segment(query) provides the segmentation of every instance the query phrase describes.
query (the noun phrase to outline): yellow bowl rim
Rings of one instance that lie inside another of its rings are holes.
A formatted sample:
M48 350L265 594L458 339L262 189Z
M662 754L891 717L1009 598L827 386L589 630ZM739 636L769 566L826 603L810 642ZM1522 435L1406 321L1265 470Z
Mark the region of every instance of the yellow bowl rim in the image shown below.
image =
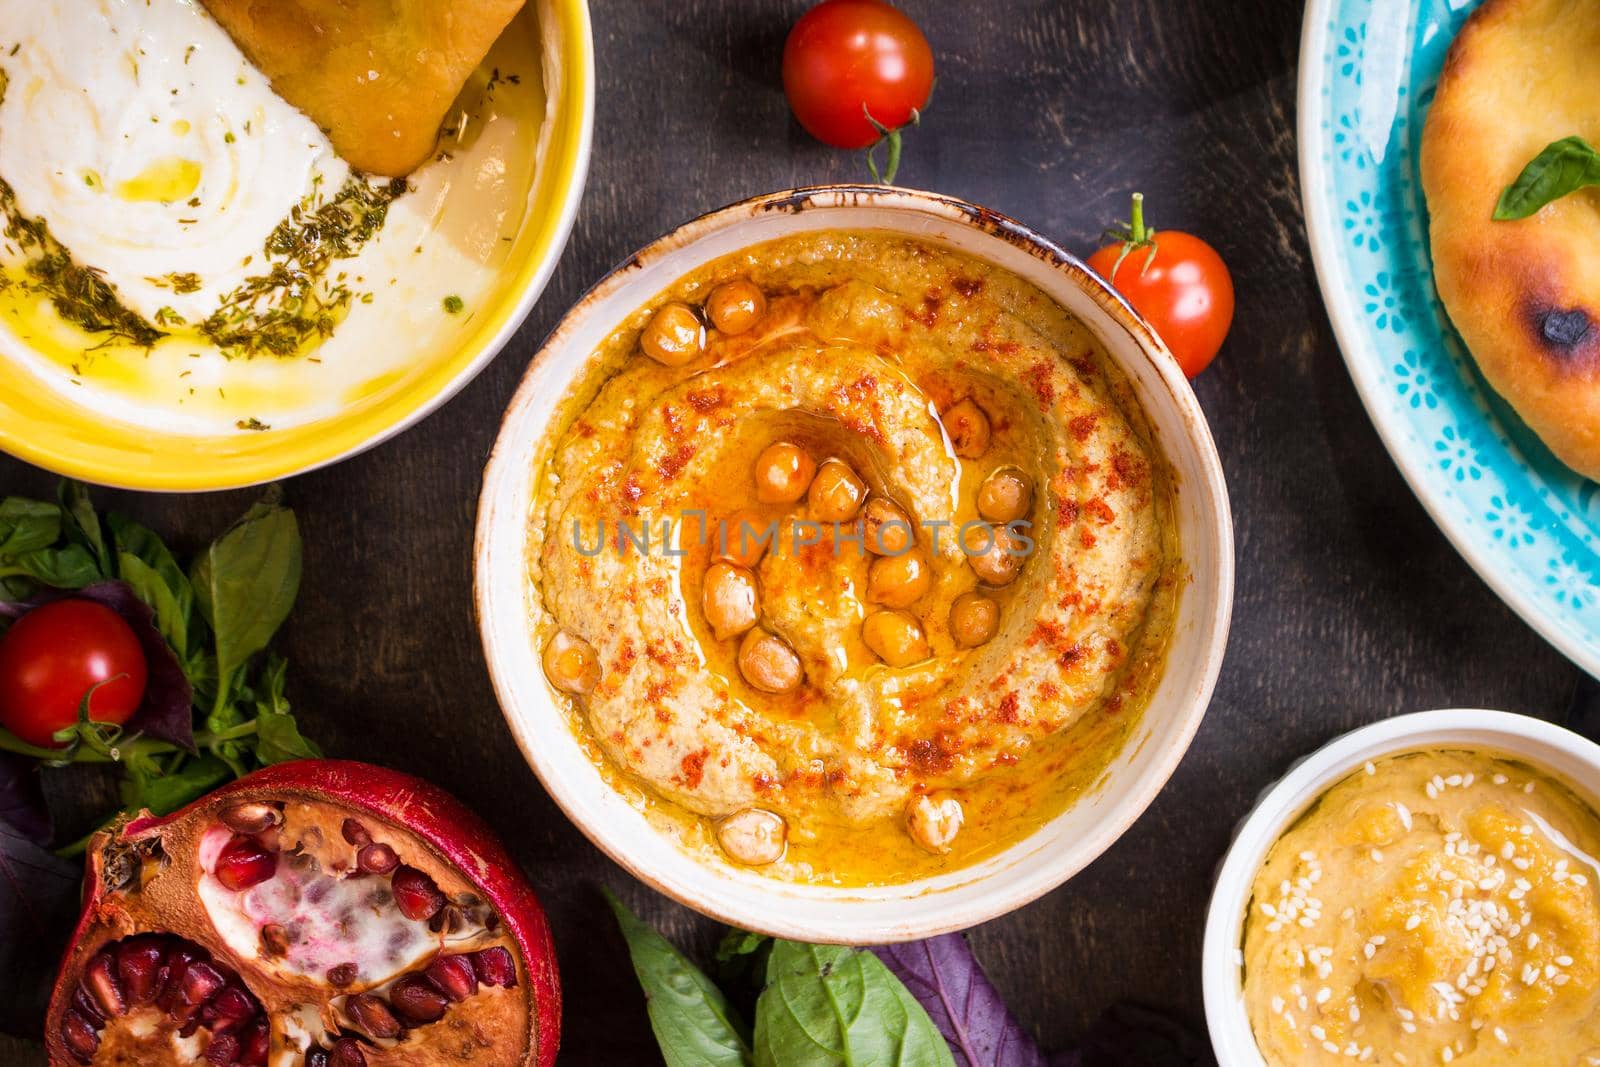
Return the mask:
M354 417L340 416L281 432L296 434L296 444L260 449L258 454L230 457L226 466L167 461L158 453L120 453L117 464L104 461L105 450L94 445L106 430L91 411L73 406L74 420L67 422L26 412L27 403L16 404L12 385L0 376L0 410L11 409L0 423L0 450L40 467L79 480L126 489L168 492L216 491L261 484L327 466L378 445L414 425L448 401L496 357L528 316L551 276L570 235L585 184L592 143L595 85L592 27L587 0L541 0L540 15L553 18L560 34L555 56L563 77L549 119L552 133L540 166L551 177L549 197L560 209L529 222L537 230L527 241L508 294L451 356L397 390L393 396ZM190 446L228 438L190 437ZM149 430L129 427L123 432L149 434ZM175 461L192 454L186 449Z

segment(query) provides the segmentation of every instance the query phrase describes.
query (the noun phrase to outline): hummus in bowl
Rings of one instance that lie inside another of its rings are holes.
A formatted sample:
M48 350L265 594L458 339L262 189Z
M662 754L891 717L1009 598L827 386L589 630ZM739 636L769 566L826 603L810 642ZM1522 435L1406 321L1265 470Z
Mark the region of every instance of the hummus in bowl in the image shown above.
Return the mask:
M65 474L138 488L209 489L260 482L332 461L400 430L449 396L491 358L525 316L562 248L582 184L591 109L588 15L577 0L532 0L516 14L463 85L443 124L436 153L402 175L381 178L350 166L323 128L287 101L202 3L179 0L62 5L0 0L0 350L0 447ZM417 92L408 75L374 59L362 91Z
M1203 709L1226 628L1230 548L1220 475L1191 394L1142 325L1087 272L1012 222L927 193L833 188L765 198L709 215L648 249L595 290L546 343L508 417L486 479L479 529L478 604L491 666L511 724L550 791L604 848L648 879L692 905L757 929L835 940L905 937L980 921L1058 883L1119 833L1169 773ZM761 886L793 900L862 902L819 923L716 898ZM1074 816L1097 825L1063 857L1049 845ZM934 906L873 915L890 901L915 898Z
M1448 711L1405 716L1347 735L1311 757L1268 793L1241 831L1220 876L1205 939L1206 1008L1220 1061L1228 1067L1275 1067L1342 1063L1546 1065L1600 1063L1600 971L1600 821L1592 788L1600 778L1600 748L1546 722L1496 712Z

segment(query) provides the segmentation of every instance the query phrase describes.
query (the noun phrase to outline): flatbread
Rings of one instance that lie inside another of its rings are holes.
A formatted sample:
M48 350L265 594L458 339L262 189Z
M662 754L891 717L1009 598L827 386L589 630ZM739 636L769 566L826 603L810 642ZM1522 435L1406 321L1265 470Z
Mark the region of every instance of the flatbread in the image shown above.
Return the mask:
M1600 146L1600 3L1595 0L1487 0L1468 21L1451 48L1421 142L1421 174L1431 216L1431 242L1438 292L1486 378L1561 460L1586 477L1600 479L1600 190L1582 190L1558 200L1527 220L1498 222L1491 217L1501 193L1550 142L1576 135Z
M326 131L338 153L356 170L395 178L407 174L433 155L439 130L454 99L525 0L203 0L204 4L284 99L304 112Z

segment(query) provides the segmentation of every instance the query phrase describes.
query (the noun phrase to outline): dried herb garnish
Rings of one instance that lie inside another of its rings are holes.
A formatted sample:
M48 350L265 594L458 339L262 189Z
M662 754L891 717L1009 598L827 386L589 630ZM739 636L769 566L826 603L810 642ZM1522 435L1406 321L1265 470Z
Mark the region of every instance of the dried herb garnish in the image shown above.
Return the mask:
M223 298L220 308L199 325L199 331L232 358L266 354L282 357L297 355L311 342L328 337L347 311L354 295L341 280L324 281L334 261L351 258L383 227L390 203L409 188L403 177L375 185L354 173L334 197L323 202L317 192L305 199L268 237L264 249L269 265L267 273L250 277Z
M28 290L48 296L60 317L88 332L108 334L108 339L122 338L147 349L165 335L118 299L115 286L105 280L97 269L76 263L66 248L52 236L45 220L24 216L17 205L14 190L4 179L0 179L0 212L5 222L4 234L24 253L35 253L24 265L24 277L18 281Z

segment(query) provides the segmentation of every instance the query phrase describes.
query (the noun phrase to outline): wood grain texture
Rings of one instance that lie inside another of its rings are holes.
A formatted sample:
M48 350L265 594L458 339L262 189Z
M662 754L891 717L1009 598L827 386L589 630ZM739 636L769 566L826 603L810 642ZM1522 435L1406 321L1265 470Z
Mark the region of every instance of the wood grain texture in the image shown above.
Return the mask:
M1231 340L1197 385L1229 477L1239 548L1233 637L1215 701L1188 757L1153 807L1112 850L1061 890L972 934L977 951L1021 1018L1050 1049L1069 1045L1113 1001L1136 998L1200 1022L1200 929L1215 867L1250 801L1293 760L1339 732L1397 712L1468 703L1555 717L1565 706L1578 673L1503 606L1455 553L1410 494L1375 434L1339 358L1312 275L1295 182L1294 89L1300 6L1280 0L996 0L961 4L903 0L933 40L942 80L924 126L909 136L901 182L963 196L1014 215L1071 248L1087 252L1136 187L1146 192L1154 224L1204 233L1233 265L1240 309ZM782 187L866 176L860 156L818 146L790 118L778 84L778 55L800 0L593 0L599 76L594 162L588 192L567 254L532 318L497 362L439 414L377 451L286 485L305 530L305 590L285 633L292 695L307 728L332 754L373 760L430 777L478 809L498 828L540 891L555 927L567 997L565 1064L656 1063L643 1002L596 884L604 881L684 947L710 953L717 927L641 888L592 848L545 796L510 742L488 683L470 610L470 549L477 483L503 408L535 347L566 307L611 264L673 225L720 204ZM189 548L244 508L251 494L169 498L100 493ZM0 461L0 491L44 494L54 479L12 461ZM0 1063L38 1062L36 1047L0 1042Z

